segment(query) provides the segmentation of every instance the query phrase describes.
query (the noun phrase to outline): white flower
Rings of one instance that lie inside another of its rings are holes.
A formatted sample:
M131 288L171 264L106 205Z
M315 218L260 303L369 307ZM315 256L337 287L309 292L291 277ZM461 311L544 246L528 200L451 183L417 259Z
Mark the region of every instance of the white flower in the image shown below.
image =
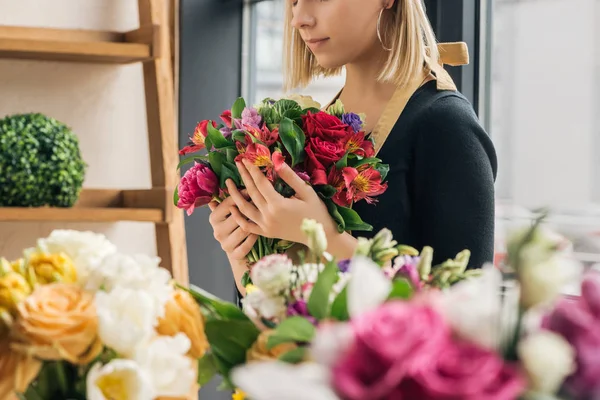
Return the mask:
M98 329L100 338L105 345L113 349L122 355L129 356L133 354L137 346L149 340L155 334L154 327L157 323L158 319L153 297L145 291L118 287L110 292L97 292L95 296L96 307L98 316Z
M86 399L90 400L152 400L157 396L153 391L153 386L149 378L136 362L131 360L116 359L103 366L97 362L89 371L86 379L87 393Z
M178 397L185 397L190 391L196 379L196 375L191 359L186 354L190 348L191 343L188 337L184 333L180 333L173 336L162 336L155 339L147 346L140 346L137 351L134 358L143 370L147 372L153 384L157 396Z
M296 400L339 400L330 384L330 374L327 368L317 363L302 363L295 365L289 364L279 361L271 362L258 362L246 364L232 370L231 376L233 383L247 394L248 398L255 400L273 400L277 399Z
M286 96L285 95L285 99L290 100L292 100L296 102L300 105L300 107L304 109L309 108L315 108L319 109L321 108L321 104L316 101L310 96L297 94L293 93Z
M291 273L293 265L291 260L285 255L281 254L274 254L265 257L256 263L252 268L250 275L253 285L270 295L276 295L287 289L290 285Z
M301 229L308 239L308 247L313 253L316 257L320 257L327 248L327 238L324 230L323 225L312 219L304 219L301 226Z
M501 311L501 289L502 279L501 272L491 264L483 267L481 276L462 281L443 292L439 305L443 314L448 320L454 331L465 339L472 341L482 346L496 350L500 344L499 327Z
M339 358L348 348L352 344L354 337L353 331L349 323L333 323L320 326L310 346L310 353L313 360L327 367L331 367L337 362Z
M354 317L374 309L383 303L388 296L392 288L392 283L379 266L370 259L362 256L355 256L351 261L350 267L351 277L348 283L348 296L347 303L350 316Z
M91 271L85 289L92 291L97 291L99 290L110 291L117 287L143 290L150 294L154 299L157 315L164 316L164 307L166 303L171 297L173 289L170 284L171 276L167 270L159 266L160 262L160 258L140 254L134 255L114 254L105 258L99 266Z
M64 230L55 230L46 238L42 238L37 241L37 249L29 249L25 251L28 252L37 250L47 253L57 253L64 252L72 259L77 270L78 279L82 284L86 281L89 271L93 269L107 256L116 252L117 250L116 246L112 243L103 235L88 231Z
M552 394L556 393L561 386L566 377L572 374L576 369L575 358L575 352L571 345L560 336L552 332L546 331L539 332L527 337L520 342L518 346L518 351L519 357L527 375L531 389L539 393Z
M560 294L561 290L570 278L573 272L580 270L576 261L570 260L565 256L557 253L549 255L547 250L533 243L525 246L520 253L521 264L518 270L518 278L521 288L521 304L527 309L537 305L547 303L553 300Z
M250 316L258 316L270 319L279 319L284 317L287 309L286 310L285 298L281 296L269 296L268 294L257 288L253 288L252 290L247 290L246 296L242 301L247 314Z

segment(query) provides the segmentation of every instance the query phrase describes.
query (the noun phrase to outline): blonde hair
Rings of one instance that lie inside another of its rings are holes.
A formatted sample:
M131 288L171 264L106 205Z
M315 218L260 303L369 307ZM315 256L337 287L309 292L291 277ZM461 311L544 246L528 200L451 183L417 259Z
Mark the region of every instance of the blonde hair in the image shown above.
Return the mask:
M392 49L388 53L388 57L381 70L378 80L392 82L399 86L405 85L417 74L425 68L433 69L432 66L438 63L439 53L434 32L426 13L423 0L395 0L394 4L390 10L385 10L383 14L393 12L393 20L385 24L382 17L381 36L386 47ZM342 67L332 69L320 67L315 58L303 41L298 30L292 27L292 11L291 2L286 2L286 10L284 32L284 58L283 62L284 80L285 90L308 85L313 78L321 76L325 77L339 75L342 71Z

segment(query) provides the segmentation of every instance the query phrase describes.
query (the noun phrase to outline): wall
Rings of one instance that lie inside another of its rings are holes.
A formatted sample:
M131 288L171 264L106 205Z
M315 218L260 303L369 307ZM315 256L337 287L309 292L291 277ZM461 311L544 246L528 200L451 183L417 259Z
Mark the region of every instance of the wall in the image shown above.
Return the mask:
M150 188L150 178L143 78L141 64L122 66L75 64L52 62L0 60L0 117L14 113L41 112L56 118L70 126L79 138L83 156L89 166L84 186L90 188ZM77 28L127 31L138 27L137 0L46 0L0 0L0 25L38 26L60 28ZM114 224L46 223L0 223L0 255L12 258L18 256L22 248L30 246L37 237L45 236L54 228L88 229L104 233L123 251L156 254L153 224L123 222Z

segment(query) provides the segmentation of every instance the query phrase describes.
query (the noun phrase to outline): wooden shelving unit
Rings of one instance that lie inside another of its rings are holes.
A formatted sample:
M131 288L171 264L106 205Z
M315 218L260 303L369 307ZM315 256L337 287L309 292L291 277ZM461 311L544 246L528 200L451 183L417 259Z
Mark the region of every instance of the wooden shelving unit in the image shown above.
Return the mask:
M172 204L172 195L177 183L178 146L174 76L178 42L175 14L178 10L178 0L138 0L140 28L127 32L116 32L7 26L0 26L0 59L120 64L139 62L143 64L152 187L146 190L118 190L88 189L83 191L77 204L71 208L0 208L0 221L104 222L133 221L154 223L155 227L158 255L162 260L162 265L171 271L175 279L185 285L188 281L188 272L183 213Z

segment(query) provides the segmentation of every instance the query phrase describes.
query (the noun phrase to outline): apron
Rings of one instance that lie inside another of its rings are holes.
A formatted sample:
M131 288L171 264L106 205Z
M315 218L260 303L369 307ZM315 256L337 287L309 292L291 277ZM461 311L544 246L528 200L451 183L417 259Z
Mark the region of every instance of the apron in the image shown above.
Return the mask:
M455 42L451 43L442 43L438 44L438 49L440 56L438 64L424 70L422 74L419 74L406 85L397 88L385 108L373 130L370 135L374 139L375 145L375 155L380 151L398 119L402 113L413 94L424 84L432 80L437 80L436 85L438 90L447 90L456 91L457 87L448 73L444 68L444 65L457 66L465 65L469 63L468 49L466 43L462 42ZM339 97L343 89L343 87L334 98L324 109L329 108Z

